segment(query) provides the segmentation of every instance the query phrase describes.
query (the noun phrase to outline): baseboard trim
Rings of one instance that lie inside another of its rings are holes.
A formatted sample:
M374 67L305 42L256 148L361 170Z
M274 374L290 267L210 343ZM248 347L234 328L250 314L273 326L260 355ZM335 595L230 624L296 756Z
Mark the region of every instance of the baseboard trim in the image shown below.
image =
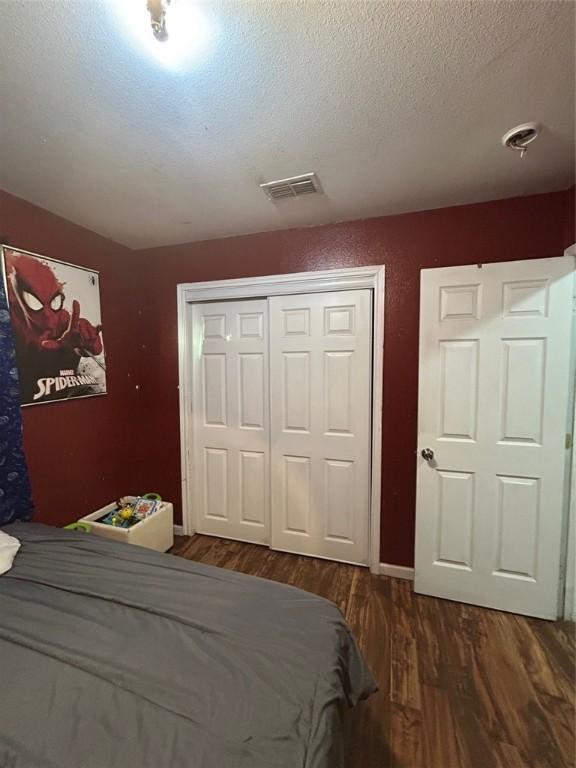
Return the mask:
M175 525L177 524L173 525L173 529L174 535L184 535L184 529L182 525Z
M380 575L383 575L408 580L414 580L414 568L385 563L380 563Z

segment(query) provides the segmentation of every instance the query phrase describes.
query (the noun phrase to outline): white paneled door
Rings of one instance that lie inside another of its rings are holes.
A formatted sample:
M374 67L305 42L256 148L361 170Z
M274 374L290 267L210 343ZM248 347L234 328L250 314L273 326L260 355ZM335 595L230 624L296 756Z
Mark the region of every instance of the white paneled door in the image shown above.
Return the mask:
M567 458L566 439L571 392L570 363L574 282L574 258L556 258L423 270L421 284L418 468L417 477L416 592L549 619L557 617Z
M359 290L273 297L269 299L270 329L271 467L271 548L365 565L368 561L369 517L371 388L371 291Z
M194 406L193 421L193 495L198 532L258 543L269 543L269 398L268 375L268 300L247 300L216 303L196 304L193 308L193 337L192 394Z

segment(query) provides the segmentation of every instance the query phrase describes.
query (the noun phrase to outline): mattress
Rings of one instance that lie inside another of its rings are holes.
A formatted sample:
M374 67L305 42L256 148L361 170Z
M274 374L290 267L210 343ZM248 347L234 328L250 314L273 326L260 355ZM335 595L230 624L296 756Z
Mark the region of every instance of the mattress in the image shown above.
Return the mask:
M23 543L11 570L0 578L0 767L21 768L337 768L342 765L342 720L344 712L377 689L338 607L326 600L296 588L81 533L29 523L16 523L2 529Z

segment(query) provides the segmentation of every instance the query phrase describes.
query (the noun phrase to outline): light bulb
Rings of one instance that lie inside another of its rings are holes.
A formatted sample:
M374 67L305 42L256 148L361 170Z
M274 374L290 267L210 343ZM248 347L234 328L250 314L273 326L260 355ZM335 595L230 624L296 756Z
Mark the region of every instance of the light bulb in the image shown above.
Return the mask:
M151 23L151 15L148 0L111 0L110 4L117 14L129 37L136 46L150 55L167 69L176 72L184 72L190 69L194 62L206 55L213 33L212 26L204 13L192 0L172 0L168 3L164 3L166 31L165 35L159 33L155 35ZM161 2L153 2L153 8L162 6Z

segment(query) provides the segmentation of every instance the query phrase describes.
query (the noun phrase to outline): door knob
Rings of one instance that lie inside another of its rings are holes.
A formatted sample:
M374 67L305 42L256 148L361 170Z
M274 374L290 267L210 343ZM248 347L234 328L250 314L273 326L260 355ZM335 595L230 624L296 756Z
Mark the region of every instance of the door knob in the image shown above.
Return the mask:
M422 458L426 460L428 462L432 461L434 458L434 453L432 449L428 448L424 448L421 452L421 454Z

